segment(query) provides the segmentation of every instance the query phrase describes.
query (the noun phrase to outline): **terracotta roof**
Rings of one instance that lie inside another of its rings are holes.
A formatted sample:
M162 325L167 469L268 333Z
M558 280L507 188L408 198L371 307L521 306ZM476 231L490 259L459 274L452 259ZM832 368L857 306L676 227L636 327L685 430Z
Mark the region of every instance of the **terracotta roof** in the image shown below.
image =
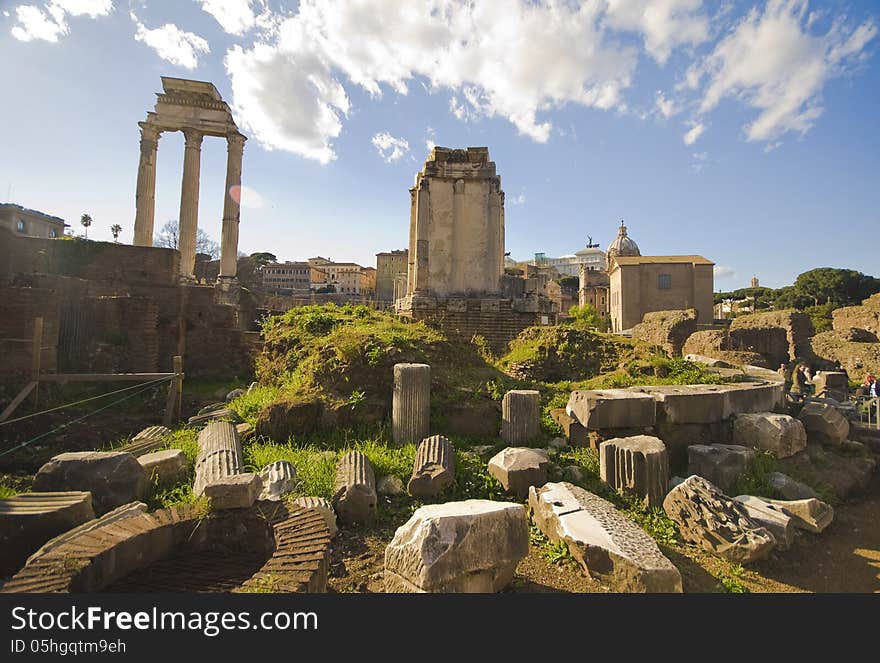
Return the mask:
M668 263L688 263L700 265L714 265L715 263L699 255L681 255L679 256L617 256L613 259L620 265L659 264Z

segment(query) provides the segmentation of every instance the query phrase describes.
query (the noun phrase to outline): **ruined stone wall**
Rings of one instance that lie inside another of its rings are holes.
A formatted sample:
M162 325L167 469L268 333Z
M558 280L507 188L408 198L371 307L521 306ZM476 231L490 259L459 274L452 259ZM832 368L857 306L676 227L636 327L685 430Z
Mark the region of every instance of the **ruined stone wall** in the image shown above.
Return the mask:
M76 277L88 280L131 285L169 285L176 282L179 260L178 251L148 247L139 247L118 243L61 239L48 239L17 236L4 229L0 230L0 282L9 282L13 277L37 273Z
M867 330L875 335L880 335L880 292L863 301L861 305L857 306L843 307L832 311L834 331L843 334L849 333L851 329Z
M696 330L697 311L693 309L685 310L658 311L645 314L642 322L636 325L632 330L633 337L661 347L672 357L682 357L682 349L686 341Z
M171 372L173 355L184 353L184 369L190 377L247 378L252 374L252 361L260 336L248 330L255 329L256 303L246 290L239 292L236 304L217 304L219 294L213 286L182 286L177 283L178 252L171 250L104 243L15 237L0 228L0 283L13 285L2 289L4 318L0 332L0 347L10 359L0 363L0 379L20 380L22 371L31 372L30 343L10 339L32 338L33 317L44 317L44 338L43 369L70 372ZM186 334L182 334L181 313Z
M747 350L731 350L728 330L703 330L691 334L686 340L682 349L682 355L699 355L728 362L735 365L749 365L767 368L773 368L770 361L759 353Z
M558 316L557 312L541 312L538 305L528 306L530 300L492 299L455 299L439 303L431 308L416 307L397 309L400 315L425 322L440 328L447 334L469 340L475 335L483 336L497 355L505 352L508 343L527 327L543 324L556 324ZM529 307L535 310L515 310Z
M813 358L813 353L810 340L815 332L811 321L808 315L794 311L769 311L736 317L730 325L730 350L746 350L759 353L774 365L788 362L797 358Z
M56 349L58 338L61 310L59 293L54 289L44 288L0 287L0 298L3 313L0 317L0 352L3 358L1 362L0 379L23 379L31 373L33 353L34 318L43 317L43 342L41 352L41 366L46 370L54 370L57 365Z

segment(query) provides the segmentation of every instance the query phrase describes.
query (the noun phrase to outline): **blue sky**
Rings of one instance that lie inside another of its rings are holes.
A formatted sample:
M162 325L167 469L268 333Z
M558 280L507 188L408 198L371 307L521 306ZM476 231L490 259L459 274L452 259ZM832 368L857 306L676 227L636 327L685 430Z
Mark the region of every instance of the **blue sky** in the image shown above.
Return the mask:
M112 223L123 225L122 241L132 241L140 121L153 106L162 75L208 80L217 86L247 137L242 181L248 191L241 215L240 248L247 252L266 250L291 261L317 255L374 266L376 252L407 246L410 186L432 143L452 147L488 145L506 193L506 248L516 258L570 253L584 246L588 235L605 247L623 218L644 254L699 254L716 262L716 290L744 287L754 273L769 287L785 286L801 271L820 266L848 267L880 276L880 66L877 58L880 9L876 2L783 0L720 3L696 0L610 0L574 1L460 0L310 0L300 3L269 0L0 0L0 81L3 91L4 156L0 161L0 198L61 216L76 226L84 210L95 218L89 236L109 240ZM183 148L182 134L165 134L158 145L156 228L178 215ZM204 140L199 225L219 239L225 171L225 145L218 139Z

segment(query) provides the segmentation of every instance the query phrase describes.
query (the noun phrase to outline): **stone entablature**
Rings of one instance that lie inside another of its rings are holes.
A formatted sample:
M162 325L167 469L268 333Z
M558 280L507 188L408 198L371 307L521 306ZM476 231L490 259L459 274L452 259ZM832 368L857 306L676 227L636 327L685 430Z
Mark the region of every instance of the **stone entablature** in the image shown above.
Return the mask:
M201 142L204 136L226 137L228 148L226 183L221 240L220 281L232 281L236 278L240 204L242 157L246 137L239 132L229 108L212 83L162 76L164 93L159 93L154 112L148 112L146 120L139 123L141 130L140 158L137 181L134 244L138 246L151 246L153 239L155 203L156 158L159 138L163 132L182 131L185 137L185 149L179 227L180 277L186 281L193 281L198 217Z

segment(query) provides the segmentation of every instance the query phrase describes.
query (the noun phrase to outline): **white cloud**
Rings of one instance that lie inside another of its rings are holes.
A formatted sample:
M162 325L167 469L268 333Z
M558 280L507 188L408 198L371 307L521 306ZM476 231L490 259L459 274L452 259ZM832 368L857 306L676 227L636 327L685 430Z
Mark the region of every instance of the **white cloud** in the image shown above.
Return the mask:
M213 16L227 33L235 35L242 35L255 26L256 18L252 6L252 0L201 0L202 9Z
M725 96L739 99L758 112L756 119L745 127L748 141L773 141L786 132L793 131L803 134L808 132L822 112L821 91L829 80L846 72L878 32L873 20L867 20L855 29L847 28L841 19L834 20L826 34L811 33L814 22L806 0L770 0L763 11L754 7L714 49L704 62L689 71L689 80L697 81L705 76L708 80L700 106L700 113L712 111Z
M680 112L677 106L671 99L667 99L662 91L658 90L655 94L655 110L666 119Z
M68 14L75 16L79 16L86 15L91 18L108 15L113 8L113 4L112 0L52 0L48 5L53 5L61 9Z
M87 16L91 18L107 15L113 8L112 0L52 0L45 3L42 8L35 5L19 5L16 9L16 18L19 23L12 28L11 33L15 38L21 41L43 40L53 43L69 33L69 27L66 19L67 15L74 16ZM4 12L4 16L9 16L9 12Z
M733 278L736 274L735 270L729 267L720 265L715 265L713 269L715 279L726 279Z
M386 132L375 134L371 141L377 150L382 159L389 163L397 161L409 152L409 146L408 141L393 136Z
M43 40L50 42L57 42L60 37L65 35L70 31L61 14L61 20L57 21L51 16L45 13L38 7L31 5L21 5L16 8L16 16L18 24L13 27L11 31L12 36L21 41Z
M432 151L436 145L435 139L435 130L430 126L426 128L426 133L425 146L429 154Z
M526 202L526 198L525 194L521 193L513 198L511 198L509 202L513 205L521 205Z
M646 51L660 64L665 63L674 48L683 45L697 45L707 40L709 36L709 22L707 17L700 13L702 6L702 0L607 0L607 24L613 28L642 33Z
M188 69L194 69L198 64L199 53L210 53L208 42L196 34L182 30L175 25L168 23L158 28L148 29L132 14L132 19L136 24L137 28L135 39L144 43L153 48L160 57L170 63Z
M692 128L687 131L683 136L684 143L689 146L694 144L705 131L705 127L703 123L698 122L693 124Z
M500 117L509 120L521 134L541 143L549 140L553 125L543 114L569 103L606 110L623 107L623 91L630 86L637 62L637 49L620 43L603 21L607 5L598 2L572 3L552 0L542 3L511 3L506 0L432 0L426 3L393 0L380 4L354 3L343 0L302 0L295 14L278 19L274 30L249 50L235 45L227 54L226 67L232 81L234 110L238 121L266 148L289 150L326 163L334 157L332 142L339 134L350 104L343 84L354 84L379 98L387 88L404 95L415 78L427 81L430 90L446 89L451 92L450 110L459 118ZM670 36L667 47L696 39L690 31L687 37ZM635 30L654 24L646 19ZM295 108L295 120L284 116ZM652 37L651 43L660 45L662 38Z

